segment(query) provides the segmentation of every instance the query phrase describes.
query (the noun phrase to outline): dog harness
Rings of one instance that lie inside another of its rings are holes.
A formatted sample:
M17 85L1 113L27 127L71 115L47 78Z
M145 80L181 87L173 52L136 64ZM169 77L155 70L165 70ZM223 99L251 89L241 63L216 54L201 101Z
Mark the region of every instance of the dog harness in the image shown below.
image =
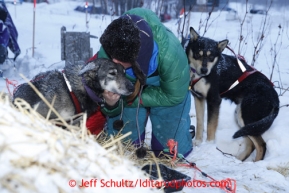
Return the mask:
M98 109L92 114L87 118L86 125L87 128L92 134L97 135L103 130L106 120L105 116L101 113L100 108L99 106ZM64 70L61 71L65 81L68 89L70 93L72 100L76 110L76 114L83 112L80 104L79 101L72 90L70 83L65 74ZM100 98L96 96L94 92L86 85L84 80L82 77L82 81L86 91L91 99L95 102L101 100ZM104 99L103 101L102 99L103 103L100 104L104 104Z
M191 89L199 80L201 80L203 76L200 76L200 77L196 79L192 79L190 85ZM191 71L194 73L196 73L196 70L194 68L190 67Z
M76 114L78 114L82 112L81 106L77 98L72 90L70 83L67 78L65 73L63 69L62 71L61 71L64 78L66 84L69 91L74 105L76 110Z
M252 74L256 73L254 72L259 72L256 69L251 66L250 66L252 69L252 71L247 71L246 69L240 60L237 57L237 60L238 64L241 69L243 73L227 90L219 94L222 95L234 88L236 86L245 79Z
M227 90L219 94L222 95L233 89L235 87L249 76L257 72L261 73L253 67L251 66L250 66L252 70L251 71L247 71L247 70L243 64L240 60L239 58L245 59L241 56L237 56L233 50L229 47L227 45L227 47L235 56L237 60L237 62L240 68L243 73ZM201 79L204 77L202 76L196 79L192 79L190 84L190 88L189 89L194 93L196 92L193 89L194 85ZM196 73L196 71L195 69L191 67L191 71L194 73ZM272 86L274 84L269 80L271 82Z
M200 76L200 77L196 79L192 79L189 86L189 90L190 90L192 94L198 98L203 98L203 96L201 94L194 90L194 85L198 82L204 77L202 76ZM197 74L196 70L194 68L190 67L190 70L195 74Z
M82 82L84 87L86 91L89 96L93 101L101 106L105 103L104 99L101 98L97 96L93 90L87 86L85 81L83 77L82 78ZM72 98L74 104L76 109L76 112L77 114L82 112L80 103L79 102L73 91L72 91L70 83L67 78L63 70L62 73L65 80L67 87L68 88Z
M241 61L238 59L240 58L244 60L245 60L242 56L238 55L238 57L233 50L228 46L225 47L230 50L235 56L237 60L237 62L239 66L243 73L229 88L229 89L221 93L220 95L222 95L234 88L236 86L245 79L249 76L255 73L256 72L258 72L262 74L262 73L257 70L252 66L250 66L252 70L251 71L247 71L245 67ZM268 79L268 80L271 84L273 86L275 85Z

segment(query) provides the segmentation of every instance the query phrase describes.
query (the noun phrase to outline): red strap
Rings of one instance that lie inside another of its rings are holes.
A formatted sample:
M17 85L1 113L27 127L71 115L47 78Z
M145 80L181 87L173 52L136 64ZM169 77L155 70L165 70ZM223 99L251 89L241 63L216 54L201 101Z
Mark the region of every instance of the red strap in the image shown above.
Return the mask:
M258 71L252 66L249 66L254 70L250 71L247 71L247 70L244 72L243 73L238 79L239 84L240 83L245 79L252 74L256 72L258 72L262 74L262 73ZM235 56L235 57L245 61L246 62L243 56L239 55L237 56L233 50L228 46L225 47L228 48ZM220 95L222 95L230 90L236 86L236 84L234 87L230 88L227 90L221 93ZM264 75L268 80L271 84L273 86L275 85Z
M226 48L230 50L235 56L237 58L242 60L246 62L245 58L243 58L245 57L239 54L237 56L236 53L232 50L234 49L231 49L227 44Z
M70 92L71 97L73 101L76 111L77 114L82 112L80 104L77 98L73 92ZM97 52L95 55L88 59L86 63L88 63L96 59L97 59Z
M250 75L256 72L257 72L257 71L254 67L252 71L246 71L238 78L239 84L241 82Z
M241 77L239 77L238 81L241 82L242 81L250 75L256 72L258 72L262 74L263 75L261 72L254 68L255 67L249 66L254 70L251 71L247 71L242 74ZM264 75L268 80L271 84L273 86L275 85Z
M245 79L252 74L256 72L260 72L255 69L256 68L250 67L254 70L250 71L246 71L238 78L238 82L240 83ZM236 86L236 85L230 89L227 90L221 93L220 95L223 95L224 94Z
M192 80L190 86L192 87L201 79L203 78L201 77L197 78L199 79Z
M96 53L93 57L89 58L87 62L86 63L92 62L94 60L98 58L98 54Z
M9 85L11 85L15 88L14 89L18 86L15 86L19 83L15 80L10 80L7 78L5 79L6 83L6 86L10 95L13 96L13 95L10 90ZM14 94L14 91L13 92Z
M76 114L78 114L82 112L81 106L77 98L74 93L75 92L70 92L74 105L76 109Z

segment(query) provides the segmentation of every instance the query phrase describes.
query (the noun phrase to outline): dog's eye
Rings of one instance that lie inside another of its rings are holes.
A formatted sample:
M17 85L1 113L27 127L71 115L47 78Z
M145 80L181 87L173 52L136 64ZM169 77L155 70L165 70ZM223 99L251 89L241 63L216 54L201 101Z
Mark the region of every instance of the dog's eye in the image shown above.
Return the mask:
M114 76L116 75L116 70L109 70L108 74Z
M109 74L115 76L117 74L113 71L111 72L109 72Z
M200 58L202 56L198 53L196 53L194 54L196 59Z
M211 55L208 57L211 62L213 62L215 58L215 57Z

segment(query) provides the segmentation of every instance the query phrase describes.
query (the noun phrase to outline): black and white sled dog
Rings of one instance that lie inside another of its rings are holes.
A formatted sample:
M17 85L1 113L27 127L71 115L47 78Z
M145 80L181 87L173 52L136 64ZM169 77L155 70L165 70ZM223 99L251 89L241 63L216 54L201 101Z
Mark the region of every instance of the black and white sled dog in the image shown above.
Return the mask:
M195 141L195 145L199 145L203 139L205 103L207 103L207 141L215 141L215 134L218 123L219 110L222 98L229 99L237 105L235 113L236 121L240 128L233 136L232 138L245 137L245 150L235 157L243 161L248 158L255 148L257 153L254 161L263 160L266 150L266 144L261 135L270 128L279 111L279 98L272 84L267 77L250 66L243 60L241 60L234 56L222 54L228 43L228 39L218 42L208 38L202 37L191 27L190 30L190 39L186 48L186 52L191 68L191 90L194 96L195 102L196 112L197 128Z
M38 74L31 82L51 104L54 96L57 96L53 106L57 112L61 115L63 119L68 119L77 113L82 112L87 112L88 116L97 110L97 106L104 103L102 96L103 91L106 90L122 95L130 95L134 90L134 86L125 76L125 70L122 65L117 64L107 59L97 59L87 64L82 64L66 65L63 71L53 70ZM28 83L24 83L17 88L13 95L13 103L16 98L25 99L33 108L37 107L37 111L46 118L49 108L35 92ZM56 115L52 113L49 119L56 119Z

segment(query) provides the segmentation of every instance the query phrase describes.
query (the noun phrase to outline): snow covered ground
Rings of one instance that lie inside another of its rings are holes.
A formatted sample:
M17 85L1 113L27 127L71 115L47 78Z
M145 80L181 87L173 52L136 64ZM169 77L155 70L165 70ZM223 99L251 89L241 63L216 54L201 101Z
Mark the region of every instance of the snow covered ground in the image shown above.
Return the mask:
M235 105L228 101L222 101L219 123L215 144L202 143L200 147L195 147L188 160L196 163L199 168L217 180L221 180L229 178L236 180L237 193L259 192L289 192L289 107L280 108L279 114L272 126L263 136L267 144L267 151L264 161L252 162L254 155L250 156L244 163L231 156L223 154L215 148L217 147L224 152L236 155L240 149L243 139L232 139L232 135L236 132L238 128L234 121L234 113ZM33 4L27 2L20 5L7 4L8 8L19 33L18 41L22 52L15 62L16 69L13 68L13 63L9 60L4 64L0 68L4 70L4 76L10 80L16 80L19 84L25 81L18 74L23 74L29 79L41 72L53 69L58 69L64 66L60 53L60 27L65 26L68 31L84 31L99 37L111 21L116 18L108 15L88 15L89 24L86 26L85 14L72 10L80 3L69 1L62 1L49 4L41 3L36 6L35 49L34 59L32 55L33 9ZM90 188L77 190L68 186L68 179L53 175L47 171L39 169L35 171L11 160L19 159L28 160L28 164L38 159L42 163L48 163L61 160L61 158L48 158L53 154L53 150L47 151L41 157L37 157L37 152L44 151L40 148L45 145L34 146L41 140L47 140L46 136L54 134L51 128L43 123L36 123L43 129L37 130L31 126L35 124L11 109L5 103L1 103L0 112L0 144L1 150L0 163L0 188L1 192L5 190L9 192L21 192L13 188L11 190L4 186L2 182L20 178L27 186L33 184L38 188L34 192L71 192L75 191L96 192L100 190L104 192L112 189L96 189ZM272 9L268 14L264 44L255 64L256 68L270 78L274 56L276 50L276 64L272 78L275 85L287 89L289 85L288 49L289 43L288 26L289 20L285 17L287 8ZM209 27L205 36L218 40L229 39L231 47L238 53L238 40L240 33L240 22L243 18L245 12L244 7L239 4L230 4L231 7L238 11L239 20L228 20L228 12L214 12L209 21ZM265 15L247 15L244 23L243 34L246 39L246 45L242 46L240 53L251 63L254 45L257 41ZM99 175L91 171L81 173L81 161L75 157L66 162L66 166L62 166L69 175L79 179L77 181ZM117 179L125 178L137 180L143 177L133 169L122 176L119 169L114 168L108 171L107 177L117 176ZM198 30L202 20L200 35L203 34L206 15L201 13L191 13L190 25ZM183 192L213 193L226 191L218 188L184 187ZM209 179L202 177L197 170L179 167L178 170L197 180L209 181ZM277 92L280 93L280 106L289 104L289 92L276 88ZM88 151L94 152L93 148L98 146L90 141L86 144L89 149L79 142L81 148L75 152L85 151L92 156ZM174 19L164 24L177 35L177 21ZM9 153L4 147L11 143L19 143L23 140L27 142L25 146L20 144ZM100 48L99 39L91 39L91 46L95 52ZM5 80L0 78L0 90L9 93ZM191 112L192 124L195 124L195 110L193 102ZM107 168L108 161L104 160L100 164L100 168ZM43 132L43 138L39 135L33 137L35 132ZM5 177L3 172L16 174ZM78 164L74 167L69 165L70 161ZM147 193L149 189L139 188ZM31 157L35 157L31 162L27 159ZM60 147L55 150L64 152ZM226 54L231 54L228 50L224 50ZM11 92L14 86L9 85ZM73 176L68 171L75 172ZM11 52L8 57L13 57ZM146 129L150 130L150 124ZM10 118L10 114L14 119Z

